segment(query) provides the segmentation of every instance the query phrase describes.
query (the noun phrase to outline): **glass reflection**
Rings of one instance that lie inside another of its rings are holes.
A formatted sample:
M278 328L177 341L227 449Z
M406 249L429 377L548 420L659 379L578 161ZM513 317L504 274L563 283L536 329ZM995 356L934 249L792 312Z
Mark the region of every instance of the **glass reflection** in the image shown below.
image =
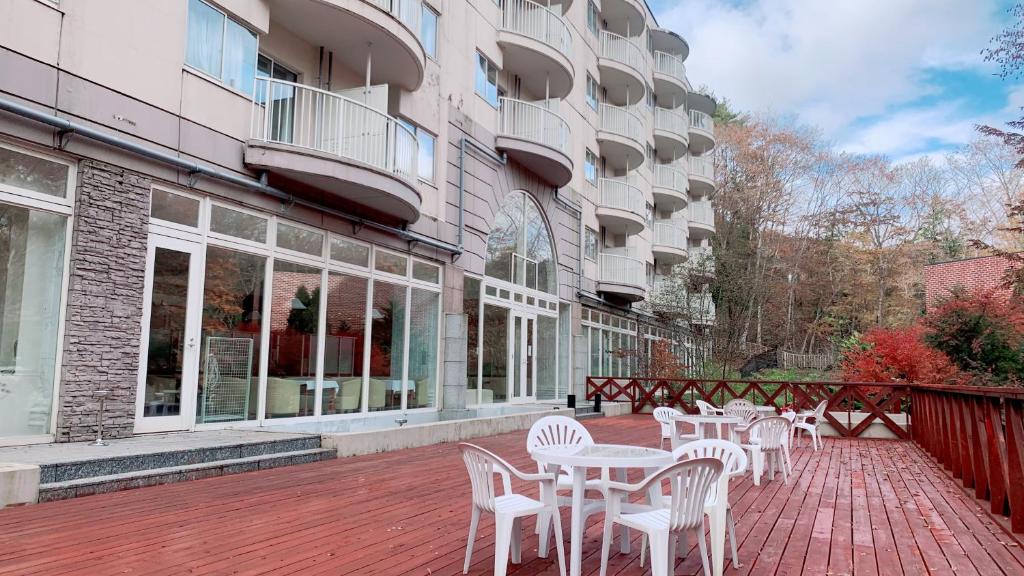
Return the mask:
M335 414L361 411L363 388L363 362L365 342L365 322L367 291L367 279L338 273L330 273L328 277L327 310L327 320L324 359L324 374L322 408L322 414Z
M317 337L319 321L321 272L317 269L276 259L274 266L271 301L269 355L266 392L266 417L271 418L305 416L313 416L316 384Z

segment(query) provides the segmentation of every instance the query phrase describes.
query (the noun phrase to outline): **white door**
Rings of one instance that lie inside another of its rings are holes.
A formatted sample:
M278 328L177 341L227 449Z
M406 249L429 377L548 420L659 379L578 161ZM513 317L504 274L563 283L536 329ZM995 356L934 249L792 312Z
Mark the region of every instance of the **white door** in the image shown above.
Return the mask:
M196 243L151 234L149 238L147 266L144 293L139 379L136 403L135 433L187 430L193 427L198 374L199 332L201 316L202 254L201 246Z
M534 346L536 339L536 315L517 311L513 311L510 326L510 365L512 369L512 389L511 397L512 401L531 401L535 399L535 380L536 372Z

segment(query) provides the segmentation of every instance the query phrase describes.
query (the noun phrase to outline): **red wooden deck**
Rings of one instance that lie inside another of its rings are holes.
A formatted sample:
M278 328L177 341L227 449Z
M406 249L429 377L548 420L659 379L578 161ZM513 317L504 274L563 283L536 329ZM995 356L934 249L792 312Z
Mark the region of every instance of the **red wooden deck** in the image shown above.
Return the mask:
M445 575L461 573L469 513L469 481L454 445L437 446L142 489L0 511L0 575L215 574L383 574ZM941 574L1024 575L1024 551L914 444L900 441L827 439L824 451L816 453L805 447L794 451L795 479L785 486L779 478L755 488L748 478L733 484L731 496L737 517L742 567L726 566L726 574L895 575ZM630 416L586 422L598 442L656 445L658 430L650 416ZM511 575L558 575L553 559L538 559L531 523L526 526L522 566L510 566ZM515 464L533 470L524 449L525 431L482 439L478 443L508 457ZM484 516L471 574L492 573L493 523ZM588 523L583 564L585 574L598 574L602 514ZM630 555L613 554L609 574L644 574L637 560L639 547L635 544ZM697 574L701 568L695 553L679 560L675 574ZM535 485L518 488L535 494Z

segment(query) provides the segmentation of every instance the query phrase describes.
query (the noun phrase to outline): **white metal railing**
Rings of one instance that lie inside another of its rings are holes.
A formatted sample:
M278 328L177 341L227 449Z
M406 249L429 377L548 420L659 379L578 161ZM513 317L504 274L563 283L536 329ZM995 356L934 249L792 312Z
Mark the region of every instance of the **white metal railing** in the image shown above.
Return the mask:
M639 251L627 248L609 249L599 255L599 280L603 282L635 286L645 286L647 282L646 275L646 263L639 255Z
M700 201L691 202L689 206L689 222L711 227L714 227L715 223L714 216L714 210L710 201L704 200Z
M671 109L657 107L655 110L655 121L654 125L656 129L668 131L681 137L688 140L689 123L686 115Z
M688 231L685 220L675 219L659 220L654 222L654 244L658 245L667 246L678 249L686 250L688 243Z
M714 181L714 166L712 156L708 155L706 156L690 156L690 174L696 176L702 177Z
M716 315L715 304L709 293L689 293L688 298L691 320L696 322L709 323L713 323Z
M617 62L621 63L634 69L642 75L644 75L645 65L645 59L643 51L639 46L630 39L624 37L606 30L602 30L600 35L601 41L601 56Z
M418 38L421 34L422 0L364 0L388 13L401 22Z
M714 125L713 118L707 113L697 110L690 110L690 128L702 130L713 134L714 130Z
M623 179L601 178L599 182L600 194L600 201L599 206L627 211L637 215L642 218L646 218L646 202L641 189L633 182Z
M506 30L520 34L547 44L567 57L571 57L571 34L568 26L560 14L532 0L503 0L502 28Z
M617 106L602 103L599 108L600 122L600 130L610 132L633 140L642 145L643 141L642 137L643 125L641 117L627 107Z
M568 155L570 138L569 125L561 116L541 105L510 98L503 97L499 98L500 114L499 134L537 142L558 150Z
M683 84L687 84L686 75L686 69L683 60L677 56L661 51L654 51L654 67L656 72L670 76L678 80Z
M686 193L688 189L687 174L683 171L668 165L654 164L654 176L655 186L662 188L667 188L680 193Z
M712 249L708 246L694 246L689 248L689 261L694 264L709 259L713 257Z
M363 163L415 182L418 156L418 143L414 134L395 119L361 102L309 86L268 78L256 78L251 117L251 138L315 150Z

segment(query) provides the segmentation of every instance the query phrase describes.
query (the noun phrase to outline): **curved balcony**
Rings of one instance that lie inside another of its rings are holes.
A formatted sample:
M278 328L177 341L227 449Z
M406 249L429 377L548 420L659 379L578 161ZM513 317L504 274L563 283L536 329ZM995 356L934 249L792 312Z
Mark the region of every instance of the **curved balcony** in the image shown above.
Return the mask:
M693 247L689 248L688 266L691 273L709 278L715 276L715 264L712 249L706 245L699 247Z
M652 251L659 260L669 263L679 263L688 259L688 233L686 220L670 219L654 221Z
M368 51L372 51L371 83L395 85L410 91L417 90L423 82L426 58L419 36L423 8L421 0L272 0L271 10L275 25L279 24L313 46L321 46L334 53L334 58L345 67L357 71L366 71Z
M360 102L312 87L274 79L257 78L252 110L250 139L246 143L243 162L251 168L269 172L272 184L276 179L283 186L301 189L308 188L318 197L324 195L344 206L355 204L369 209L384 220L416 221L420 215L421 199L416 182L418 147L416 136L393 118Z
M646 27L646 15L645 0L601 0L596 3L600 9L602 19L606 22L609 29L619 34L640 35Z
M599 182L599 201L596 208L596 215L601 224L611 233L631 235L641 232L646 225L646 202L642 191L640 187L623 179L601 178Z
M713 118L708 114L702 111L691 109L690 114L689 136L690 140L689 145L692 152L702 154L712 149L715 145L714 134L714 125Z
M550 184L556 186L563 186L571 180L573 165L570 155L570 133L568 123L556 113L538 104L503 97L499 99L500 113L498 132L495 143L495 147L506 152L509 157L525 166Z
M686 172L672 165L655 164L654 169L653 196L659 210L666 209L674 212L685 208L689 200L688 195L688 182Z
M597 134L597 138L601 153L610 168L615 169L631 170L638 167L643 163L645 156L645 146L643 137L644 125L641 117L634 112L625 107L620 107L602 103L599 107L599 128Z
M539 95L547 94L552 98L564 98L571 92L574 76L572 61L572 37L569 27L561 15L545 6L531 0L503 0L501 25L498 31L497 41L504 53L503 70L518 77L527 93Z
M599 255L598 291L609 294L626 301L634 302L644 299L646 292L646 261L639 257L639 251L627 248L608 249Z
M609 100L615 102L625 102L630 105L638 102L644 98L646 81L646 59L643 51L633 40L603 29L600 34L601 47L598 60L601 85L605 90Z
M653 55L653 90L659 102L679 105L683 104L690 87L686 74L686 67L681 57L662 51L655 51Z
M689 230L689 237L696 240L701 240L713 236L715 231L715 224L714 211L710 201L702 201L692 202L689 206L689 216L688 220Z
M713 159L709 154L708 156L690 156L689 161L689 179L690 193L695 197L701 198L709 195L714 192L715 186L715 179Z
M671 158L679 158L685 156L688 148L689 138L689 122L684 109L675 110L666 108L655 107L654 112L654 135L655 145L660 156L667 156Z

